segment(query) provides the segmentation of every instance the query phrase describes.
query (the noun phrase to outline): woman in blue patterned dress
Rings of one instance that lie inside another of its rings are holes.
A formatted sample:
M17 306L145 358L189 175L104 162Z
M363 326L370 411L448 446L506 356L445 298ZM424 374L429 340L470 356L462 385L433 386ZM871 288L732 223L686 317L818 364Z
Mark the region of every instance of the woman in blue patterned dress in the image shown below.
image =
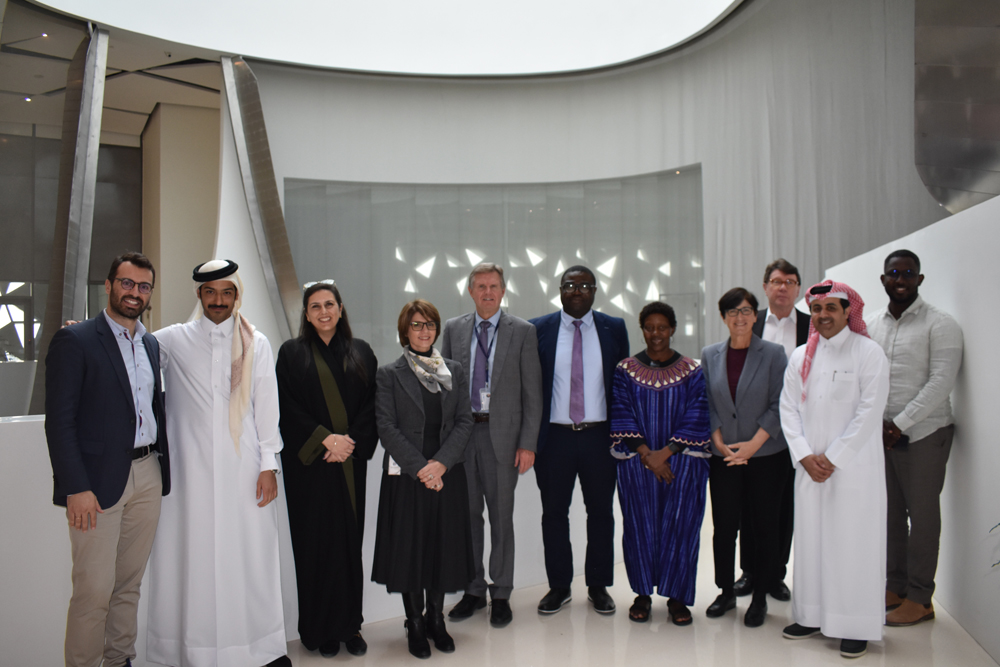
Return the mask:
M611 415L612 455L619 459L618 470L619 497L624 520L623 550L628 579L637 597L629 612L629 619L640 623L649 620L652 592L668 598L667 605L674 625L688 625L693 621L688 606L694 603L696 572L708 474L709 414L704 377L698 363L671 350L670 340L677 326L673 309L663 302L652 302L643 308L639 317L647 349L619 363L614 373Z

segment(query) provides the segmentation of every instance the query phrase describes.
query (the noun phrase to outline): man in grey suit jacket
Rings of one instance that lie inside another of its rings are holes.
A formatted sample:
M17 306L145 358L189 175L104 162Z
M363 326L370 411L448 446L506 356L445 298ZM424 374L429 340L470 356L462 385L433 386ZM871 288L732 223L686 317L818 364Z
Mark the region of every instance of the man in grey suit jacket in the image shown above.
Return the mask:
M474 427L466 455L466 469L469 491L473 546L477 575L462 599L448 615L452 620L463 620L485 606L487 586L483 561L484 547L484 499L491 525L490 596L492 603L490 622L494 627L505 627L512 619L509 599L513 586L514 554L513 510L515 489L519 475L528 471L534 463L542 409L541 373L535 327L524 320L502 312L500 307L506 289L502 266L490 263L482 263L473 268L468 278L468 289L477 311L447 320L443 333L442 356L459 361L469 375Z

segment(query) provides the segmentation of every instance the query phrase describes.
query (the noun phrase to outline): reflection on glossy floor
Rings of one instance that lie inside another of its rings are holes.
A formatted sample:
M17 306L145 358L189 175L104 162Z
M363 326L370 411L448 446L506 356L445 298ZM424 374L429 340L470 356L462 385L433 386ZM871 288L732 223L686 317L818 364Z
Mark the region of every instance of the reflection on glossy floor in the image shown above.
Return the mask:
M663 663L680 666L779 667L794 665L867 665L911 667L998 667L996 663L942 607L936 607L936 619L910 628L886 628L884 641L869 643L869 654L855 661L839 657L839 641L820 637L795 641L783 639L780 632L789 621L791 604L769 599L768 619L763 627L750 630L741 623L750 597L740 598L736 610L719 619L706 618L704 611L718 593L713 582L710 513L702 530L702 543L693 626L677 627L670 624L664 599L655 597L651 620L642 624L629 621L627 611L634 598L622 564L615 569L616 584L611 591L619 609L612 616L600 616L591 610L583 577L575 578L572 603L554 616L539 616L535 607L548 588L540 586L515 590L511 601L515 621L503 630L490 627L486 610L478 612L469 620L447 624L458 649L450 655L434 651L427 662L409 656L401 618L365 625L362 631L370 647L366 656L357 659L342 649L334 659L325 659L302 648L296 640L289 645L289 655L296 667L317 667L345 661L357 667L398 665L467 664L490 666L572 665L576 667L640 666Z

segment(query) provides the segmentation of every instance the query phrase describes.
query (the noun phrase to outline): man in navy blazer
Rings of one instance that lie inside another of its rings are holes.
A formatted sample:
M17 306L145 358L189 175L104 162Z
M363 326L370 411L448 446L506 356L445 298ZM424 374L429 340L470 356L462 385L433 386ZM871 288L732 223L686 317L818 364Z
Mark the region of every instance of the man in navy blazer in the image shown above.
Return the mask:
M555 613L571 601L570 589L574 570L569 531L569 512L575 481L579 477L587 511L587 547L585 567L588 596L597 612L607 614L615 612L615 604L605 588L613 584L614 538L613 500L616 482L616 461L610 454L610 410L613 371L618 362L630 355L625 321L592 310L598 284L593 271L583 266L573 266L565 271L559 284L563 310L530 320L537 330L539 355L542 369L543 409L535 468L543 509L542 525L546 570L550 588L539 604L538 611L543 614Z
M809 330L810 316L794 307L800 291L801 281L798 269L785 259L779 258L770 263L765 269L763 287L768 300L768 307L759 311L752 330L760 339L782 345L789 359L795 348L807 342ZM789 481L786 485L780 512L779 527L780 565L777 577L769 592L776 600L785 601L791 600L791 594L784 580L791 549L794 518L794 468L789 457ZM753 591L755 541L750 521L743 521L740 527L740 559L742 575L733 588L737 596L750 595Z
M109 306L95 317L55 332L46 357L46 433L54 480L54 504L66 507L73 561L73 589L67 621L65 655L67 667L128 665L135 652L139 590L156 529L161 497L169 492L169 468L158 344L137 319L147 309L155 277L153 265L140 253L126 253L113 261L105 286Z

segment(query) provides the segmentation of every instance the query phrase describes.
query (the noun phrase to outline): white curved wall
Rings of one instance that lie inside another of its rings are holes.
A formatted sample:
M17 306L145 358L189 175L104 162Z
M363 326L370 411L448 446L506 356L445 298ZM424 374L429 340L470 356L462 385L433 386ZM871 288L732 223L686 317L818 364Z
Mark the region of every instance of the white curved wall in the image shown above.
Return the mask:
M800 267L805 281L818 280L827 267L920 228L947 215L924 189L913 165L913 3L909 0L757 0L726 26L680 54L653 64L591 76L507 81L461 81L348 75L255 62L279 190L285 177L355 181L430 183L496 183L580 180L635 175L701 162L703 173L707 304L737 283L759 290L763 266L782 255ZM721 327L709 309L707 341L721 338Z

